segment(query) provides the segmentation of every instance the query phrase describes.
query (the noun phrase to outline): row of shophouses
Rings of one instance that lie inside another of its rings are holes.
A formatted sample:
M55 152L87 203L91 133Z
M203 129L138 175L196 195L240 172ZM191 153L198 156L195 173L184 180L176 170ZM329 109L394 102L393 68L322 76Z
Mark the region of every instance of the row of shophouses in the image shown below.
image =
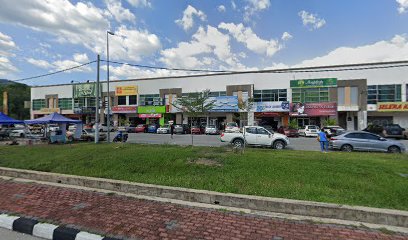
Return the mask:
M332 71L325 72L323 66L316 72L301 71L297 72L257 71L241 73L229 73L202 75L110 81L110 88L108 92L106 81L100 83L101 94L101 108L99 113L101 123L105 123L107 114L111 114L114 125L150 123L164 124L171 120L178 124L189 123L192 119L172 104L178 99L191 93L209 89L211 98L215 102L212 110L193 119L199 124L213 124L221 128L226 122L237 122L243 125L270 125L275 128L288 125L289 121L296 120L299 126L310 125L322 125L327 118L336 119L337 124L348 130L362 130L369 124L383 124L396 123L408 129L408 114L407 89L408 69L403 67L393 67L380 69ZM36 118L56 111L72 119L81 119L85 123L95 122L96 108L96 84L93 80L85 83L62 84L45 86L33 86L31 90L31 118ZM240 108L240 104L251 97L254 102L250 109ZM110 97L111 111L106 110L108 97Z

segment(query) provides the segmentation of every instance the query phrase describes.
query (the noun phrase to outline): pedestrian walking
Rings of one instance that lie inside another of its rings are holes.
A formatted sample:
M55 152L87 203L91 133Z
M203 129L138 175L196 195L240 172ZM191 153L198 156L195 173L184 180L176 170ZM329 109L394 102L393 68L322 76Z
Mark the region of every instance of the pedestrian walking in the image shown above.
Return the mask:
M173 140L174 128L174 124L171 124L170 127L170 131L171 137Z
M322 152L327 153L328 151L328 139L325 132L322 130L320 130L317 137L317 141L320 143L321 151Z

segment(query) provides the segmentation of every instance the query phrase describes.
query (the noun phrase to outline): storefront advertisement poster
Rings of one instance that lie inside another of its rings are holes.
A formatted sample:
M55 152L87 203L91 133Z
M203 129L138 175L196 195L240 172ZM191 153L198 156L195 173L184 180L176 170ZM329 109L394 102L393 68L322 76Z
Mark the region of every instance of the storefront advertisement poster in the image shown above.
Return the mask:
M85 97L96 97L96 84L94 83L87 83L85 84L77 84L73 85L73 92L74 98Z
M218 97L211 97L207 100L210 101L214 101L214 105L210 112L237 112L238 110L238 97L236 96L220 96Z
M257 112L289 112L290 108L290 105L288 101L281 101L279 102L254 102L252 109L252 111Z
M337 79L335 78L324 78L322 79L311 79L291 80L290 83L290 87L293 88L308 88L327 87L337 87Z
M291 103L290 106L290 116L336 116L337 114L337 103L335 102L324 102L320 103Z
M137 110L138 113L150 114L151 113L166 113L166 106L139 106Z
M117 86L115 89L115 95L118 96L126 96L137 95L138 91L138 90L137 86L133 85L131 86Z
M138 114L139 118L161 118L162 116L162 114L139 114L139 116Z
M406 102L380 102L382 103L377 103L377 108L379 112L401 112L408 111L408 103Z
M111 106L112 113L136 113L137 111L137 107L135 106L113 106L112 108Z

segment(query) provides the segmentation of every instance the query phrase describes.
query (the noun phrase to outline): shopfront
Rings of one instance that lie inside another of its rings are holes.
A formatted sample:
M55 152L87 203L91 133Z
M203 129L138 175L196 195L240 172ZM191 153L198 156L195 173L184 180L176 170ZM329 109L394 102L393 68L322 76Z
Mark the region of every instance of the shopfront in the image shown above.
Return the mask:
M95 122L96 104L96 83L83 83L73 85L74 106L73 110L74 114L79 115L83 123L90 124Z
M164 125L165 123L166 106L139 106L137 110L138 114L138 117L147 124L157 124Z
M226 124L228 121L232 121L233 115L233 114L237 114L239 110L238 105L238 101L239 97L237 96L219 96L217 97L210 97L209 100L213 102L213 106L211 110L209 112L205 121L208 125L214 125L219 129L224 129ZM244 121L238 117L237 121L239 125L239 121Z
M134 125L140 123L137 113L137 107L135 106L112 106L111 108L112 114L117 115L119 125L125 125L120 123L126 122L132 125Z
M381 102L373 106L369 106L369 111L367 119L368 119L368 124L382 125L391 124L398 124L404 128L408 128L408 102Z
M302 127L306 125L313 125L322 126L323 122L327 119L331 117L337 117L337 103L335 102L308 103L303 103L297 102L299 103L290 103L290 111L289 116L290 114L291 119L296 119L299 127Z
M115 102L114 100L115 105L111 107L111 113L113 114L113 118L117 125L121 126L130 124L133 125L140 123L137 113L137 101L138 87L135 85L129 85L127 86L117 86L115 89Z
M288 126L290 105L288 101L281 101L277 102L254 102L252 110L254 112L255 120L256 125L267 125L272 126L273 129L276 129L281 126Z

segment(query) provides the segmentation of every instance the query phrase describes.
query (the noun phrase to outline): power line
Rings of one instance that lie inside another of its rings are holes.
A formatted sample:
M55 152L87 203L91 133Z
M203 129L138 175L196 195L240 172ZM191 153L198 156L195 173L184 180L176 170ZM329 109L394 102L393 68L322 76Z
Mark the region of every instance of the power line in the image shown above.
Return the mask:
M30 80L33 79L44 77L57 74L60 73L72 70L77 68L81 68L82 67L96 62L96 60L93 61L76 66L72 67L57 71L45 74L35 76L31 77L24 78L15 80L9 80L12 81L17 82Z

